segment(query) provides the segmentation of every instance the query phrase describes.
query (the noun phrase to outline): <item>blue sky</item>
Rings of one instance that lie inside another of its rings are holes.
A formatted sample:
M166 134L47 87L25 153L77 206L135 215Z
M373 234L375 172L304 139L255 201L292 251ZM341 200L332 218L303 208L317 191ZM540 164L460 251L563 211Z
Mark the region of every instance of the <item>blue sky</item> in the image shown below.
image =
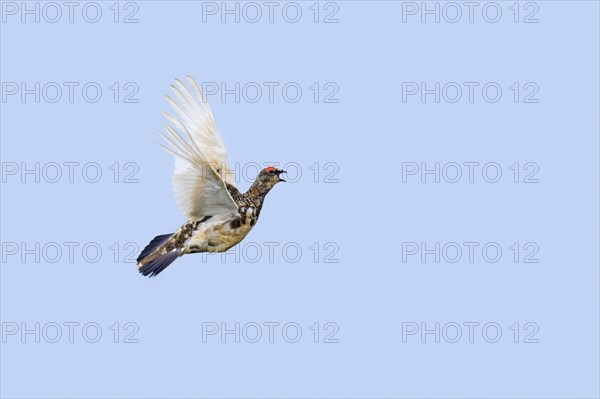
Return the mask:
M1 49L2 265L1 269L2 395L8 397L509 397L598 397L598 86L598 3L590 2L482 3L474 9L430 1L424 11L421 2L281 2L271 6L260 3L180 2L81 3L73 9L39 3L2 2ZM259 167L277 164L290 170L289 183L278 185L268 196L258 224L242 244L225 255L185 256L154 280L140 277L132 260L154 236L175 231L186 219L175 203L171 187L172 158L157 145L170 83L189 74L203 84L242 191L249 187Z

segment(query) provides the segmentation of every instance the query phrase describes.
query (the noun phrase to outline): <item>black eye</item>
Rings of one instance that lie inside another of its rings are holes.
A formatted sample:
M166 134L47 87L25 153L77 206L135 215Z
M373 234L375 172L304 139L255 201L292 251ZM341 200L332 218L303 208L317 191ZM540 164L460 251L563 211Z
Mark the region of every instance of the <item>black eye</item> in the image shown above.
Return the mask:
M273 170L271 170L267 173L273 174L276 172Z

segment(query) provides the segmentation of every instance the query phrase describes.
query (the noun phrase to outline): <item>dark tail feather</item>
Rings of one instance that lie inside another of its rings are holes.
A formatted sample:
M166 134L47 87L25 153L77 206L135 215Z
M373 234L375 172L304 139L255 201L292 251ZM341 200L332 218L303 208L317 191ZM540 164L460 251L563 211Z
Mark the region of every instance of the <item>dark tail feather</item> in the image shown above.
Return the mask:
M170 238L173 234L163 234L165 235L160 235L155 237L144 249L141 253L136 260L139 263L142 259L146 257L156 250Z
M138 270L142 275L152 277L156 276L166 268L174 261L178 258L181 252L181 249L176 249L159 256L145 264L141 265Z
M181 252L181 249L174 249L168 252L160 253L161 246L167 242L171 238L172 234L167 234L163 235L160 235L156 237L146 246L137 259L138 265L138 271L143 275L152 277L157 275L170 265L174 260L178 258Z

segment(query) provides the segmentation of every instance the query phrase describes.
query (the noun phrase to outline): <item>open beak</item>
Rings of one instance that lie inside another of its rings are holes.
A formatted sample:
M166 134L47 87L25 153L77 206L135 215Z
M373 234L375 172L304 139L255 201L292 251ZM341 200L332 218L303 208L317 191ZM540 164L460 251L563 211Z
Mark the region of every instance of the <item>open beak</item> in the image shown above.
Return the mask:
M276 173L279 178L279 181L282 182L286 182L286 180L282 179L280 175L284 173L288 173L284 170L277 170Z

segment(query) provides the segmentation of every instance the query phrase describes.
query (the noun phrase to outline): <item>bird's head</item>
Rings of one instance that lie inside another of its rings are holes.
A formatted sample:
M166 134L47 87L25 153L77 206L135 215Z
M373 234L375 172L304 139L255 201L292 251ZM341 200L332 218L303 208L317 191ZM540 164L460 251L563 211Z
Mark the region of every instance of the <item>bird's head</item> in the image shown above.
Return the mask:
M281 174L286 173L284 170L280 170L274 167L270 166L261 171L250 188L248 192L255 196L260 198L264 198L271 189L279 182L285 182L285 180L280 177Z
M261 171L257 179L260 182L270 188L279 182L285 182L285 180L280 177L281 174L286 173L286 171L278 169L272 166L269 166Z

